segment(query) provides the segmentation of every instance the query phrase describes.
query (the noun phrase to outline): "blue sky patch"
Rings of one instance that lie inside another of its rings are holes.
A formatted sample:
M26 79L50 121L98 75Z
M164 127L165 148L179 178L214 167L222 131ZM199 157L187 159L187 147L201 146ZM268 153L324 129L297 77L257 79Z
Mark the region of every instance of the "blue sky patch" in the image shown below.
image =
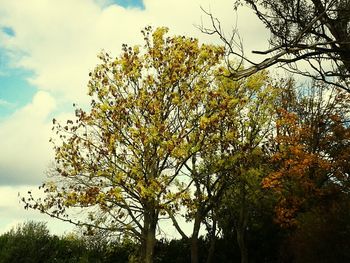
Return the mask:
M31 102L32 98L36 92L36 88L28 83L27 79L33 75L33 73L29 71L17 68L13 68L8 65L8 58L5 51L0 48L0 119L1 119L9 115L19 108Z
M2 27L2 31L7 35L12 37L15 36L15 31L10 27Z
M114 0L110 1L112 2L119 5L124 7L127 8L136 7L141 9L145 9L144 8L143 0Z
M23 70L15 69L17 70L13 70L8 74L1 74L0 77L0 118L6 117L8 115L12 113L17 109L31 102L34 95L36 91L36 88L29 84L26 79L32 75L31 73Z
M0 120L10 115L18 109L31 102L33 97L37 90L33 85L30 85L27 79L33 76L33 72L19 68L15 68L10 65L10 59L6 50L7 49L2 48L0 42ZM12 29L6 34L12 35L11 31L15 34ZM2 30L5 32L3 27Z

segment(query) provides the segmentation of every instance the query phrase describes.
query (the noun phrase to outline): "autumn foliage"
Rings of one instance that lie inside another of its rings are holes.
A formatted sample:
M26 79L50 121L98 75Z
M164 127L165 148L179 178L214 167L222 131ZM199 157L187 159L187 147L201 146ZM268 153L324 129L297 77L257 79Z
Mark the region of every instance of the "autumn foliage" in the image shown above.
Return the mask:
M275 142L276 152L270 157L274 170L263 180L263 187L273 189L278 195L280 199L276 208L277 222L285 226L292 226L296 224L298 212L308 210L317 206L321 206L325 200L334 200L334 195L347 191L348 184L350 131L347 122L349 111L349 95L336 89L327 91L321 84L315 84L308 93L298 93L290 86L285 89L284 93L289 95L281 99L281 105L277 109L276 131Z

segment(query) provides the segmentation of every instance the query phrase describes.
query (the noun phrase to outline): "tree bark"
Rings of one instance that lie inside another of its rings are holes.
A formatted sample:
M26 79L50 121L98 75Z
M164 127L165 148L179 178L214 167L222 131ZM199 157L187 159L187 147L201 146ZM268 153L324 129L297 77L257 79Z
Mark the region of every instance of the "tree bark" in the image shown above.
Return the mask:
M156 242L156 236L157 216L155 212L156 211L146 211L144 215L144 222L143 237L141 254L141 258L142 262L147 263L153 263L154 257L154 250Z
M209 249L206 263L212 263L213 261L215 249L216 237L216 227L217 223L216 220L214 220L212 229L210 237L210 245Z
M241 263L248 263L248 250L246 244L246 236L247 220L246 193L245 184L243 181L240 188L240 197L241 205L239 213L239 218L238 223L236 227L237 235L237 241L240 249L241 259Z
M200 228L201 220L201 214L198 210L195 217L195 218L193 230L191 241L191 263L197 263L199 262L198 247L198 237Z
M241 259L241 263L248 263L248 251L245 242L245 229L239 228L241 229L237 229L237 241L240 249Z

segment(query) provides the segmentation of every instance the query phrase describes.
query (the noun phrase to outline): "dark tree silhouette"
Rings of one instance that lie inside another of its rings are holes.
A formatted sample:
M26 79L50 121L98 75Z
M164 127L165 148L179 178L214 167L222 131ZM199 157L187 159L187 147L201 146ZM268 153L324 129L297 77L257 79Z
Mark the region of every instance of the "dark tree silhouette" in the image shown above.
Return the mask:
M235 33L230 37L225 36L219 21L211 13L205 12L211 17L212 25L210 29L202 27L202 31L211 34L217 34L224 42L230 55L238 56L243 63L250 65L242 70L242 67L231 67L231 73L229 77L236 79L243 78L260 70L276 65L281 66L292 72L311 77L317 80L321 80L329 84L333 84L349 92L350 92L350 15L350 0L235 0L235 7L245 4L252 8L256 15L265 25L271 34L270 45L270 49L262 51L253 51L253 53L262 55L263 60L260 62L253 62L243 55L243 49L241 44L237 39L237 34ZM310 67L305 70L297 66L297 61L304 61L308 63Z

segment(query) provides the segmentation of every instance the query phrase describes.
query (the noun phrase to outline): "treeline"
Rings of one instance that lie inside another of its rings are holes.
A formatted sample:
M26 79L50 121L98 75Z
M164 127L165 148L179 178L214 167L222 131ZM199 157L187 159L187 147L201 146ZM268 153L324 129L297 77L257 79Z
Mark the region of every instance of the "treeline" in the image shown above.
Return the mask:
M15 262L22 263L48 263L59 262L63 263L92 262L128 262L128 260L135 250L135 244L131 243L116 244L107 242L103 240L96 241L95 239L82 236L73 233L59 237L50 233L45 223L29 221L14 228L0 236L0 263L11 263Z
M59 237L55 235L50 234L46 224L42 222L30 221L19 225L0 236L0 263L11 263L16 262L21 263L59 262L63 263L104 262L118 262L122 263L129 262L138 262L139 244L129 241L122 242L107 240L106 236L95 235L91 236L85 236L78 233L70 233ZM161 240L156 243L156 249L155 262L190 262L190 243L186 240L173 240L169 241ZM216 251L215 255L218 262L238 262L239 259L237 251L232 251L231 245L227 246L222 238L218 242L220 249ZM209 246L208 242L205 238L201 238L200 243L200 249L203 261L206 256Z
M102 235L86 236L82 235L77 232L59 236L50 234L44 222L29 221L14 228L0 236L0 263L7 263L45 263L112 263L139 262L139 244L135 243L130 240L121 242L108 239ZM325 219L316 220L306 219L302 228L295 233L281 229L276 224L258 221L255 229L249 229L250 234L247 243L250 253L250 262L267 262L271 263L278 262L348 262L350 258L349 251L350 238L349 223L350 217L345 209L341 214L328 216L329 222L319 223ZM159 240L155 247L154 262L165 263L186 263L191 261L190 240L177 240ZM214 262L230 263L241 262L239 247L234 236L226 236L217 239L215 249L213 253ZM208 262L208 256L212 242L206 237L201 237L199 244L200 255L199 262Z

